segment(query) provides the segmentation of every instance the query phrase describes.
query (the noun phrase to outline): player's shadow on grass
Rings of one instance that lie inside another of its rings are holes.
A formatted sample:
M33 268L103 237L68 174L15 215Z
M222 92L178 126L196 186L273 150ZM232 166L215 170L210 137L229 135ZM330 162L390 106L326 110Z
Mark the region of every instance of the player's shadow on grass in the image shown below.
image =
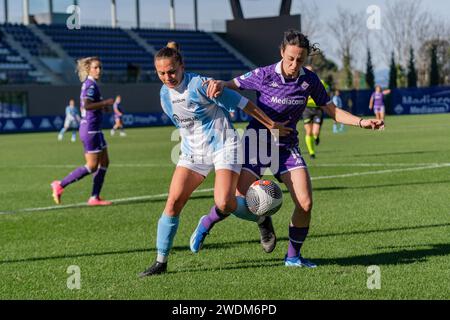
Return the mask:
M450 244L435 244L426 246L430 248L415 250L403 250L391 252L380 253L365 255L326 259L322 258L314 258L313 261L318 264L319 268L323 266L337 265L342 266L354 266L387 265L395 265L408 264L420 262L425 262L429 257L436 256L445 256L450 255ZM178 270L169 271L168 274L200 272L230 270L255 269L267 268L284 266L283 259L280 255L275 252L273 258L256 259L242 260L225 263L218 267L205 266L192 268L185 268Z
M426 245L432 248L412 250L407 250L393 251L373 254L326 259L318 258L312 260L319 265L329 265L352 266L359 265L363 266L378 265L395 265L408 264L427 261L427 258L435 256L446 256L450 255L450 244L435 244L431 245Z
M324 259L318 258L313 260L321 265L330 265L335 264L342 265L401 264L418 262L423 261L429 256L435 256L450 255L450 244L433 244L431 249L413 250L405 250L367 255L340 258ZM113 255L144 253L152 255L157 251L153 246L148 248L139 248L110 251L93 252L37 257L33 257L17 259L0 260L0 265L14 263L45 261L50 260L67 259ZM373 233L379 233L421 229L444 227L450 226L450 223L427 225L384 229L353 231L337 233L310 235L309 239L328 237L332 237L354 235L363 235ZM255 240L244 240L220 243L208 243L203 245L203 250L208 249L232 249L248 243L259 247L259 241L255 235ZM276 265L280 264L271 262L278 261L283 258L278 257L276 258L263 260L265 266ZM183 251L185 252L190 250L189 246L174 246L171 251ZM278 242L286 242L290 239L286 237L279 237ZM278 248L278 251L272 254L276 255L280 252ZM392 249L397 247L388 247ZM282 251L283 256L285 251Z
M268 268L284 266L283 257L272 257L274 258L257 259L253 259L237 261L233 261L228 263L223 264L218 267L205 266L192 268L185 268L178 270L169 270L168 274L188 273L197 272L202 272L213 271L211 272L219 271L232 270L255 269L261 269L261 273L263 272L263 268Z

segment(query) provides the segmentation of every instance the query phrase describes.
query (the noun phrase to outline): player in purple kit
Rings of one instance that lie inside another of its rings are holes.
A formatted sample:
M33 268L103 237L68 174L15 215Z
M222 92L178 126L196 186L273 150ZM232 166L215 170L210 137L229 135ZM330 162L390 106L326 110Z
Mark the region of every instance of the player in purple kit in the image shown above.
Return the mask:
M111 202L100 199L100 194L109 163L109 159L107 149L107 145L101 130L101 126L103 115L103 111L107 111L108 107L114 103L113 99L103 100L100 93L97 83L101 76L102 65L99 57L88 57L77 61L77 69L80 80L83 84L81 90L80 102L83 112L79 130L80 138L83 144L86 162L86 165L78 168L72 172L61 181L55 181L51 184L52 190L52 196L57 204L61 204L61 195L66 187L90 174L93 174L93 188L91 196L88 201L88 205L94 206L105 205L110 205Z
M377 85L375 89L375 91L371 96L369 104L369 109L372 110L373 108L377 119L384 121L385 113L384 99L384 95L390 94L391 90L387 89L388 90L382 90L381 86Z
M242 76L227 82L221 81L208 81L207 95L214 98L220 95L224 87L235 89L255 90L257 94L257 104L272 120L282 123L289 122L285 125L292 128L293 132L289 136L279 138L277 145L279 152L278 158L271 157L271 161L279 162L277 168L263 163L260 158L260 154L250 156L243 165L238 184L237 191L237 196L244 196L252 183L261 178L265 170L269 166L277 179L285 184L288 189L295 204L295 208L289 223L289 241L288 250L284 260L286 266L315 268L315 264L301 256L300 249L307 236L311 219L312 202L312 192L311 181L305 161L300 153L297 126L304 110L309 96L313 98L317 105L332 118L341 123L368 129L383 129L384 123L380 120L359 118L335 106L330 99L322 83L315 73L302 67L311 52L316 49L311 46L307 37L295 30L287 30L280 48L282 60L276 64L256 69ZM196 240L191 242L191 250L200 248L206 236L214 225L224 218L217 215L214 206L209 215L201 217L198 227L192 235ZM258 223L261 236L261 241L264 251L271 252L275 248L276 238L271 218L267 217L261 219L255 216L254 221ZM247 132L251 129L262 130L265 134L258 133L258 142L266 140L269 134L256 121L252 120L247 127ZM251 158L257 158L256 163L252 163Z
M120 95L118 95L115 100L113 107L114 117L115 123L112 129L111 130L111 136L114 136L116 130L120 128L120 136L126 136L126 134L124 131L124 127L122 118L123 116L123 111L121 107L121 104L122 100Z

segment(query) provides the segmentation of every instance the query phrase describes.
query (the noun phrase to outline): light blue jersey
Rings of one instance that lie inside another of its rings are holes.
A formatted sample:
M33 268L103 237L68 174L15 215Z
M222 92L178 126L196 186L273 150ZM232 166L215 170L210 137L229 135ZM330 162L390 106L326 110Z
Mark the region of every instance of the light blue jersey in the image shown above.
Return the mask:
M76 107L73 107L73 108L69 105L68 107L67 105L65 112L65 116L67 121L78 121L80 116L79 115L77 110Z
M333 96L332 100L336 107L340 108L341 110L343 107L343 105L342 100L340 96L335 96L337 95Z
M239 143L237 136L231 121L229 113L237 108L242 109L247 105L248 100L232 90L225 88L220 97L213 99L208 98L206 94L207 85L202 86L202 83L209 79L193 73L185 73L182 82L177 88L171 89L164 85L160 90L161 103L163 110L168 116L179 130L182 139L181 150L182 156L193 158L200 157L217 152L225 148L232 147Z

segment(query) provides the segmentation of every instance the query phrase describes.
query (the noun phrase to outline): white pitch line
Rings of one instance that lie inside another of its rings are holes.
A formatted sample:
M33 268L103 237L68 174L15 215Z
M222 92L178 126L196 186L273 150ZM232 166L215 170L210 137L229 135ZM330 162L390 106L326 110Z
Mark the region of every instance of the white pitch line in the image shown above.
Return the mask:
M4 168L8 169L13 168L21 168L25 169L36 168L48 169L63 168L67 168L72 169L80 166L80 164L67 164L63 165L59 164L55 165L47 164L42 164L40 165L14 165L8 166L4 165L0 166L0 168ZM130 168L161 167L174 167L177 165L175 164L154 164L148 163L146 164L110 164L109 167Z
M28 213L33 212L48 211L64 209L73 208L88 207L87 202L74 204L66 205L62 205L45 207L35 208L31 208L15 210L10 211L0 212L0 215L4 215L20 213ZM126 198L109 200L115 204L127 202L139 201L144 200L149 200L167 197L168 193L152 195L144 196L132 197ZM195 193L205 193L210 192L214 190L212 187L207 189L200 189L193 192Z
M418 166L441 165L446 165L450 163L327 163L322 164L310 164L309 166L310 168L315 167L405 167ZM0 165L0 168L10 169L13 168L22 168L26 169L31 168L45 168L43 169L67 168L71 169L76 168L80 164L69 164L63 165L59 164L55 165L45 164L31 165L11 165L13 166ZM175 167L177 164L157 164L153 163L123 164L117 164L113 163L115 164L110 164L110 167L126 168L165 167Z
M308 167L402 167L423 166L441 166L441 165L445 166L450 165L450 163L337 163L335 164L331 163L329 164L318 164L308 165Z
M384 170L375 171L361 172L346 174L337 175L329 176L324 176L312 177L311 180L320 180L325 179L340 178L344 178L357 176L370 175L380 174L391 173L400 172L413 171L420 170L435 169L447 167L450 167L450 163L446 163L442 164L435 164L428 166L419 167L407 168L396 169Z
M324 176L311 177L311 180L319 180L340 178L344 178L360 176L402 172L413 171L436 169L450 167L450 163L443 163L441 164L434 164L426 166L409 168L405 168L385 170L372 171L351 173L347 174ZM23 209L8 211L0 212L0 215L4 215L20 213L25 213L56 210L71 208L87 207L87 203L79 203L77 204L65 205ZM150 200L168 196L168 193L154 195L133 197L111 200L113 203L134 202L132 201ZM206 193L211 192L215 189L211 188L201 189L194 191L194 193Z

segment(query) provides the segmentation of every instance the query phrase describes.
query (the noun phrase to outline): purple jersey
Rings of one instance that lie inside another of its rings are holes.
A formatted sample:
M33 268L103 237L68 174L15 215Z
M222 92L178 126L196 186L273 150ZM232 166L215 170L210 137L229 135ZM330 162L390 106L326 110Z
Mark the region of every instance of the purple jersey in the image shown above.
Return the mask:
M114 103L113 106L114 113L118 116L120 115L117 113L123 113L121 106L121 103Z
M93 110L86 110L84 107L84 100L86 99L92 102L99 102L103 100L96 82L92 77L88 77L86 81L82 85L80 99L80 104L81 108L85 110L81 123L83 126L87 126L87 132L96 132L101 130L102 119L103 117L103 112L101 109Z
M383 96L384 96L382 92L374 92L371 97L372 98L374 103L374 107L383 107L384 105Z
M284 122L289 121L287 125L295 130L288 136L280 137L279 146L294 146L298 145L298 133L296 129L298 121L302 118L302 114L305 109L308 98L310 95L318 106L326 106L330 101L327 92L317 75L305 68L301 68L300 73L298 78L290 80L283 77L281 70L281 61L279 63L256 69L233 80L240 89L257 90L257 105L273 120L277 122ZM254 118L250 122L247 128L252 128L256 130L266 128Z

